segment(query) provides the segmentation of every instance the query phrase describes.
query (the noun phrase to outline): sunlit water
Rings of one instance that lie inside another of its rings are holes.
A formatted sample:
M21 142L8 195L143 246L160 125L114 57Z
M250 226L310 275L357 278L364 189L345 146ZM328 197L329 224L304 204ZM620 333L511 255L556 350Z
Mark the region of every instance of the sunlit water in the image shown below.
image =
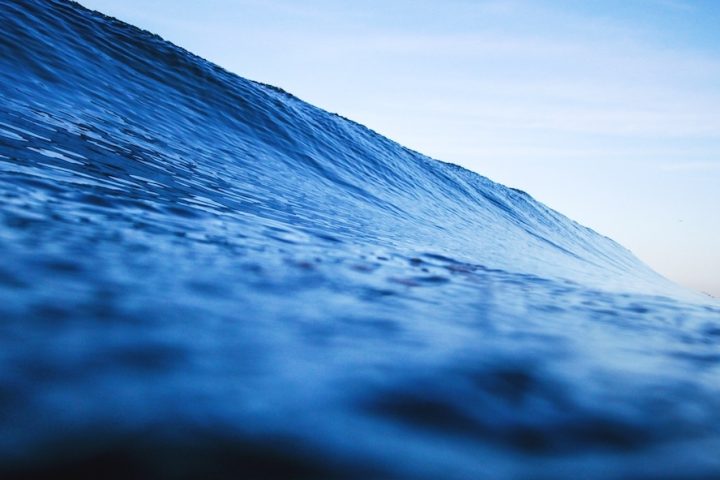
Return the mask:
M673 479L720 478L720 308L710 300L684 291L652 272L622 247L515 191L452 165L428 159L343 118L313 107L277 89L236 77L149 34L62 1L0 0L0 477L167 478Z

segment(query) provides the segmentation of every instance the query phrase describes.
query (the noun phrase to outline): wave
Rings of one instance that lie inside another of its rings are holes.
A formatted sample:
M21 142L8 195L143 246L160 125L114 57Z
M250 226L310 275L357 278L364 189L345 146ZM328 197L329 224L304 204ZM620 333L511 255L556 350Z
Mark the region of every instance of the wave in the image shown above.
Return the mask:
M83 476L127 466L130 476L235 476L240 469L260 478L528 478L577 478L660 478L672 464L680 479L720 471L713 454L718 444L717 386L708 381L717 370L720 309L664 279L615 242L566 218L523 192L408 149L359 124L306 103L279 88L238 77L151 34L64 0L0 1L0 197L0 298L2 362L0 369L0 405L11 414L0 419L0 471L9 475Z

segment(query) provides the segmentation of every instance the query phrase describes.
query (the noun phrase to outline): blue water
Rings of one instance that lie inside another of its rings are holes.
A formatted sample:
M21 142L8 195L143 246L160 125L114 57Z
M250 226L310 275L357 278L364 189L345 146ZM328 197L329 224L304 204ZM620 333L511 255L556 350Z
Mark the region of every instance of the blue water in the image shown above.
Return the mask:
M239 78L151 34L61 0L0 0L0 461L1 478L92 478L625 479L720 479L720 305L664 280L617 243L581 226L519 191L405 148L356 123L310 105L277 88Z

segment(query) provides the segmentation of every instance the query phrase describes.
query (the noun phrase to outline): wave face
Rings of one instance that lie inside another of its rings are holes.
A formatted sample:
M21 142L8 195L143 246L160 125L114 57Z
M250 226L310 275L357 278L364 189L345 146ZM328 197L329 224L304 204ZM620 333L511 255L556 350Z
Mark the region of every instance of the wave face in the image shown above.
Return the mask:
M151 34L64 1L0 0L0 252L0 477L16 478L355 478L500 479L717 478L720 474L720 307L696 299L650 270L622 247L516 191L463 169L413 152L360 125L310 105L277 88L239 78Z

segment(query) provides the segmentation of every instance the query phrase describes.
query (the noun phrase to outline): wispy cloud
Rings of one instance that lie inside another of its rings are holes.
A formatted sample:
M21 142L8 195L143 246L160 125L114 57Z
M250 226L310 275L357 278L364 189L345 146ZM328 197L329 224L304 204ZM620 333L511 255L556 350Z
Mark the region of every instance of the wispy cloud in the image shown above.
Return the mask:
M689 12L696 10L696 6L686 1L678 0L649 0L663 7L675 10L681 10Z
M720 157L717 161L689 162L680 162L663 164L659 167L662 171L671 172L720 172Z

